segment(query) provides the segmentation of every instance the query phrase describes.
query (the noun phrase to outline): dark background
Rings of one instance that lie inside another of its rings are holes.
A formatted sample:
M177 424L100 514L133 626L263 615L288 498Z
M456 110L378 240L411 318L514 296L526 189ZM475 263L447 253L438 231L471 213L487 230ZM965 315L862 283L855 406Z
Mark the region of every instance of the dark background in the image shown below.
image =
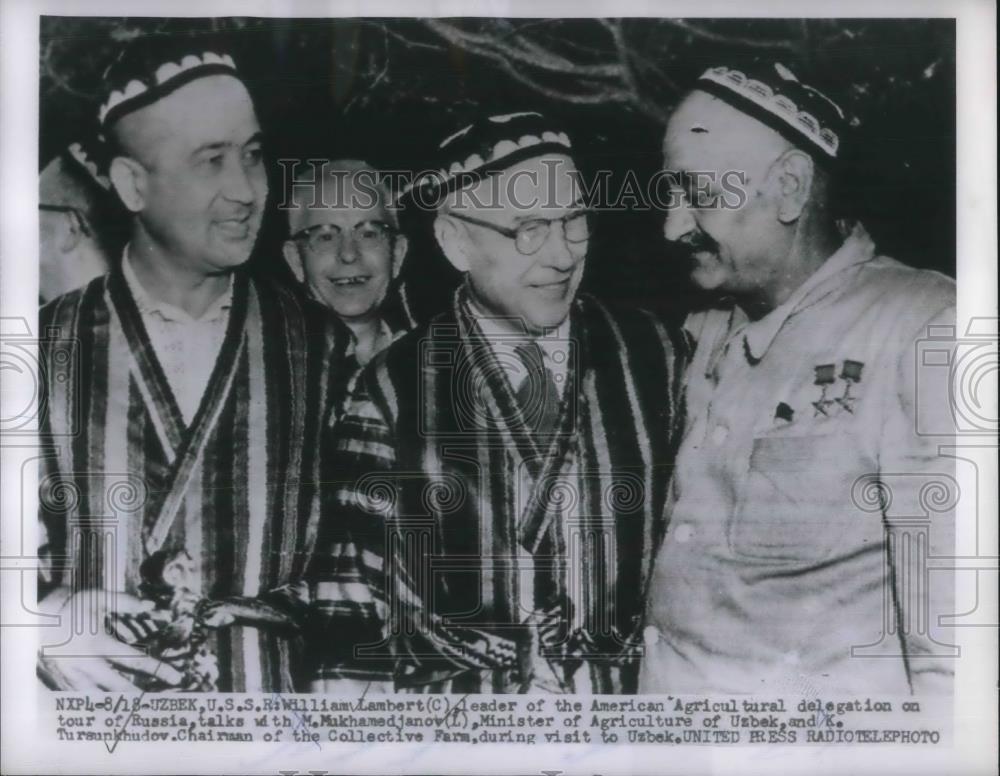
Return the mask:
M630 169L643 182L661 167L660 145L666 117L692 80L708 67L760 57L786 64L804 81L824 90L850 112L853 128L842 144L845 175L840 204L843 215L862 218L883 252L910 264L955 274L955 29L953 20L501 19L178 19L42 17L41 24L40 115L40 167L75 140L92 146L103 70L125 40L155 31L222 37L233 54L256 101L272 162L272 202L252 261L261 271L285 275L279 247L285 235L284 219L275 206L282 186L275 158L360 157L384 168L422 170L432 164L437 143L477 115L525 110L545 111L569 130L584 174L610 168L614 192ZM607 299L680 313L692 301L691 293L662 236L662 212L601 212L596 225L584 286ZM410 217L411 253L403 272L421 318L442 305L457 278L434 244L427 219Z

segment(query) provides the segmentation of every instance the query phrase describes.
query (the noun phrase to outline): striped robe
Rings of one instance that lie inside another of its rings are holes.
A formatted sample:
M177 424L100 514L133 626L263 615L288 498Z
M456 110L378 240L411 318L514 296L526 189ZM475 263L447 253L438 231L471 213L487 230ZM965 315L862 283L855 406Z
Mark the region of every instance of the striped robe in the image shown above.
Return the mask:
M613 312L587 295L577 299L570 313L569 362L557 433L548 441L530 433L505 372L467 308L467 290L461 288L451 310L393 344L368 366L337 429L333 469L341 483L332 509L320 528L321 552L311 573L317 603L310 624L315 649L310 663L321 688L340 679L393 681L396 691L634 693L646 591L654 551L665 529L663 510L682 418L679 401L686 348L683 335L640 310Z
M347 332L333 325L323 309L298 299L290 292L237 271L225 338L195 418L186 426L120 269L49 303L41 311L45 414L40 437L47 450L40 483L43 572L39 595L58 585L139 593L139 564L153 552L187 550L196 561L202 594L211 598L259 596L297 618L304 610L308 590L301 581L307 555L313 546L320 507L321 430L341 388L335 384L347 342ZM278 633L236 626L212 634L210 645L219 663L219 691L279 691L292 689L301 644Z

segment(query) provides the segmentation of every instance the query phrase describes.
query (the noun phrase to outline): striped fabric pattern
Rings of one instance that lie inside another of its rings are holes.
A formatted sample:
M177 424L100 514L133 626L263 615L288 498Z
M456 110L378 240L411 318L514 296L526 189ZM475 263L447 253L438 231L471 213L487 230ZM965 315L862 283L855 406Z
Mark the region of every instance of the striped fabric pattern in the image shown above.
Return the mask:
M40 481L42 534L47 537L40 553L50 566L40 582L40 594L59 584L120 590L137 595L140 563L154 550L186 548L198 563L202 594L209 597L260 596L300 617L309 591L301 579L315 540L322 499L322 432L340 388L336 383L348 338L321 309L297 299L292 293L238 271L225 341L196 417L186 428L123 277L117 272L94 280L87 287L52 301L40 311L41 328L50 334L41 351L47 378L43 387L47 410L41 428L42 443L48 451ZM210 646L219 659L221 691L289 691L297 684L292 675L300 645L278 634L238 625L214 634ZM78 368L68 381L56 365L68 347L76 351Z
M568 377L555 436L533 434L503 369L468 309L464 287L448 312L393 344L367 367L338 426L331 470L337 474L336 501L321 528L318 559L311 572L316 599L312 669L320 683L346 678L392 681L398 691L425 692L629 692L634 691L645 596L653 553L665 529L663 509L682 418L680 402L685 346L682 334L641 310L613 311L588 295L579 297L571 311Z

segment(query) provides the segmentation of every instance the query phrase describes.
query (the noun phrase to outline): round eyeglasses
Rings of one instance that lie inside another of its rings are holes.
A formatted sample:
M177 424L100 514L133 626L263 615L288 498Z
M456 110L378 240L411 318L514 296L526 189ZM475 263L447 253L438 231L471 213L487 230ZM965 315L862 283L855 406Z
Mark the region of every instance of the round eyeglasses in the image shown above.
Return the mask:
M331 253L340 249L343 243L344 231L340 226L326 223L307 228L296 233L291 239L304 241L310 250L319 254ZM393 227L383 221L366 221L355 224L350 231L351 238L361 250L368 250L380 247L386 244L395 231Z
M578 210L559 218L551 219L534 219L522 222L514 228L506 227L487 221L475 218L456 212L449 213L449 215L461 221L484 227L515 241L515 248L523 255L531 255L539 251L548 238L552 225L558 223L562 224L564 237L567 243L578 244L586 242L590 236L590 210Z

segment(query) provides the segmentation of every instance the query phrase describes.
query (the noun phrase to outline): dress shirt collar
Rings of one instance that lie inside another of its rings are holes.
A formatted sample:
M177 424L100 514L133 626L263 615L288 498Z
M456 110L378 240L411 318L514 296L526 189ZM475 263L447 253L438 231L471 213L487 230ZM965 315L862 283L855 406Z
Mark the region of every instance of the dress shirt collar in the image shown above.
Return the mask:
M406 330L402 330L394 332L384 318L379 318L378 325L378 329L372 351L372 357L382 351L396 340L402 337ZM345 354L348 357L357 355L357 339L352 332Z
M545 365L553 371L565 371L570 325L569 315L554 329L548 331L543 335L528 335L519 338L517 334L504 326L496 316L492 316L484 311L471 293L466 293L467 309L475 320L485 338L489 341L495 353L500 346L513 346L525 340L533 340L539 345L545 358ZM505 363L507 359L501 359L501 363Z

